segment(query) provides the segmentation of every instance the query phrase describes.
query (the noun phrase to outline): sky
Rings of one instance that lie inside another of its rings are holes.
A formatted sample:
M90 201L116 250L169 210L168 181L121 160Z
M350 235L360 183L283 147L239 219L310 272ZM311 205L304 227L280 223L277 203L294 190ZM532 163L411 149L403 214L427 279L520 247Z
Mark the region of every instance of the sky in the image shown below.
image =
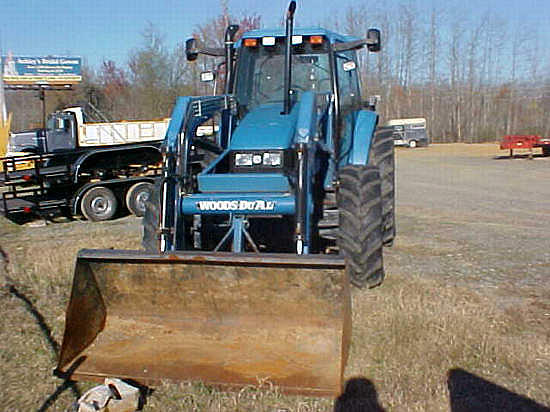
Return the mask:
M0 0L0 53L12 52L14 56L80 56L90 65L96 68L105 60L113 60L119 64L125 64L130 52L140 47L142 40L141 34L150 22L163 34L167 46L171 49L189 37L197 25L202 24L221 13L221 0L46 0ZM512 25L524 26L527 31L538 30L547 55L550 42L550 0L423 0L405 0L416 4L419 10L429 11L434 5L440 8L452 8L454 13L475 16L490 9L494 10ZM341 0L335 1L312 0L297 0L296 25L307 26L318 25L351 6L359 4L375 4L379 7L400 5L404 0ZM288 0L227 0L232 15L255 14L261 15L263 27L278 26L288 4Z

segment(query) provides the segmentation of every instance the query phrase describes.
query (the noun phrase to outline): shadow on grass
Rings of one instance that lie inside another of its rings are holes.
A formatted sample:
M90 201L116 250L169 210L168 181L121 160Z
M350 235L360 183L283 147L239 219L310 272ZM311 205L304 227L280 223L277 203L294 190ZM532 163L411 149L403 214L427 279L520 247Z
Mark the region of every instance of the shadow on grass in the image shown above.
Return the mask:
M31 300L21 291L16 287L15 283L8 275L7 265L9 261L9 258L6 252L0 247L0 260L4 261L5 279L4 287L8 292L9 294L22 301L28 312L33 316L49 345L56 358L58 356L60 348L58 344L53 337L51 329L46 322L44 317L37 309ZM51 394L37 411L46 411L66 389L70 389L75 397L78 398L81 396L81 392L76 383L76 382L66 379L65 379L52 395Z
M449 371L447 380L450 398L451 412L535 412L550 412L550 408L544 406L528 398L510 391L505 388L484 379L461 369L453 369Z
M348 380L345 386L345 391L336 400L334 407L334 412L385 412L385 409L378 403L378 396L374 384L369 380L363 377L355 377Z

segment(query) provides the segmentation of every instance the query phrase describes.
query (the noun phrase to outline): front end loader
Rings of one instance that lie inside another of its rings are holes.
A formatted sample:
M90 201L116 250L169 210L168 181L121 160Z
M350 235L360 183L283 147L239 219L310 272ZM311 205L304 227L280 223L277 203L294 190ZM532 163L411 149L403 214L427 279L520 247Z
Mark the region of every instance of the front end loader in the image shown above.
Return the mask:
M391 133L377 131L378 116L371 108L364 110L360 95L356 51L365 46L374 53L380 49L380 31L368 29L366 40L345 36L318 28L293 30L294 1L286 13L286 30L251 30L235 41L238 26L228 26L224 48L199 48L195 39L187 40L187 58L194 61L200 53L224 59L225 89L223 95L177 98L163 147L163 174L151 192L143 222L143 251L107 250L81 250L78 255L57 372L73 379L102 379L109 375L152 385L166 379L234 386L253 385L266 379L287 392L333 396L340 393L350 341L351 325L350 283L359 287L374 287L383 281L382 245L391 245L395 235L393 143ZM200 125L216 124L215 133L204 135L196 132Z

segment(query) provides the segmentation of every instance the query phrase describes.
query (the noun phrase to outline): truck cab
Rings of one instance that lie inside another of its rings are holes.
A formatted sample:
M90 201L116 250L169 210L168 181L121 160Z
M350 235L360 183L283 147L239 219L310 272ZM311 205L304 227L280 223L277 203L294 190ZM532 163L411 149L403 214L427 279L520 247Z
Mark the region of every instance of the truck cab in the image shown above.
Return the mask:
M54 153L59 151L74 150L77 144L77 134L78 126L76 116L76 112L81 108L73 108L55 112L48 116L45 128L40 128L13 133L11 133L8 142L6 157L21 155Z
M54 113L48 118L46 132L46 145L44 153L54 153L60 151L72 150L76 149L77 145L78 122L77 121L76 115L73 109L67 109L62 111Z

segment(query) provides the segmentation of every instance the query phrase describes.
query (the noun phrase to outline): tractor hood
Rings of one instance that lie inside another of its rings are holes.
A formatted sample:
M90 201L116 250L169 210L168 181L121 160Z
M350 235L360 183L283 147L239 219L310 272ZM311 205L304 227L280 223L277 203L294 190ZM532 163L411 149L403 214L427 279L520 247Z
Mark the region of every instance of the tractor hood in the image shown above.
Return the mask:
M231 150L256 150L279 149L286 149L291 146L295 132L299 104L295 104L290 114L286 115L281 115L282 105L279 103L272 103L259 106L250 111L239 124L232 136L230 147Z

